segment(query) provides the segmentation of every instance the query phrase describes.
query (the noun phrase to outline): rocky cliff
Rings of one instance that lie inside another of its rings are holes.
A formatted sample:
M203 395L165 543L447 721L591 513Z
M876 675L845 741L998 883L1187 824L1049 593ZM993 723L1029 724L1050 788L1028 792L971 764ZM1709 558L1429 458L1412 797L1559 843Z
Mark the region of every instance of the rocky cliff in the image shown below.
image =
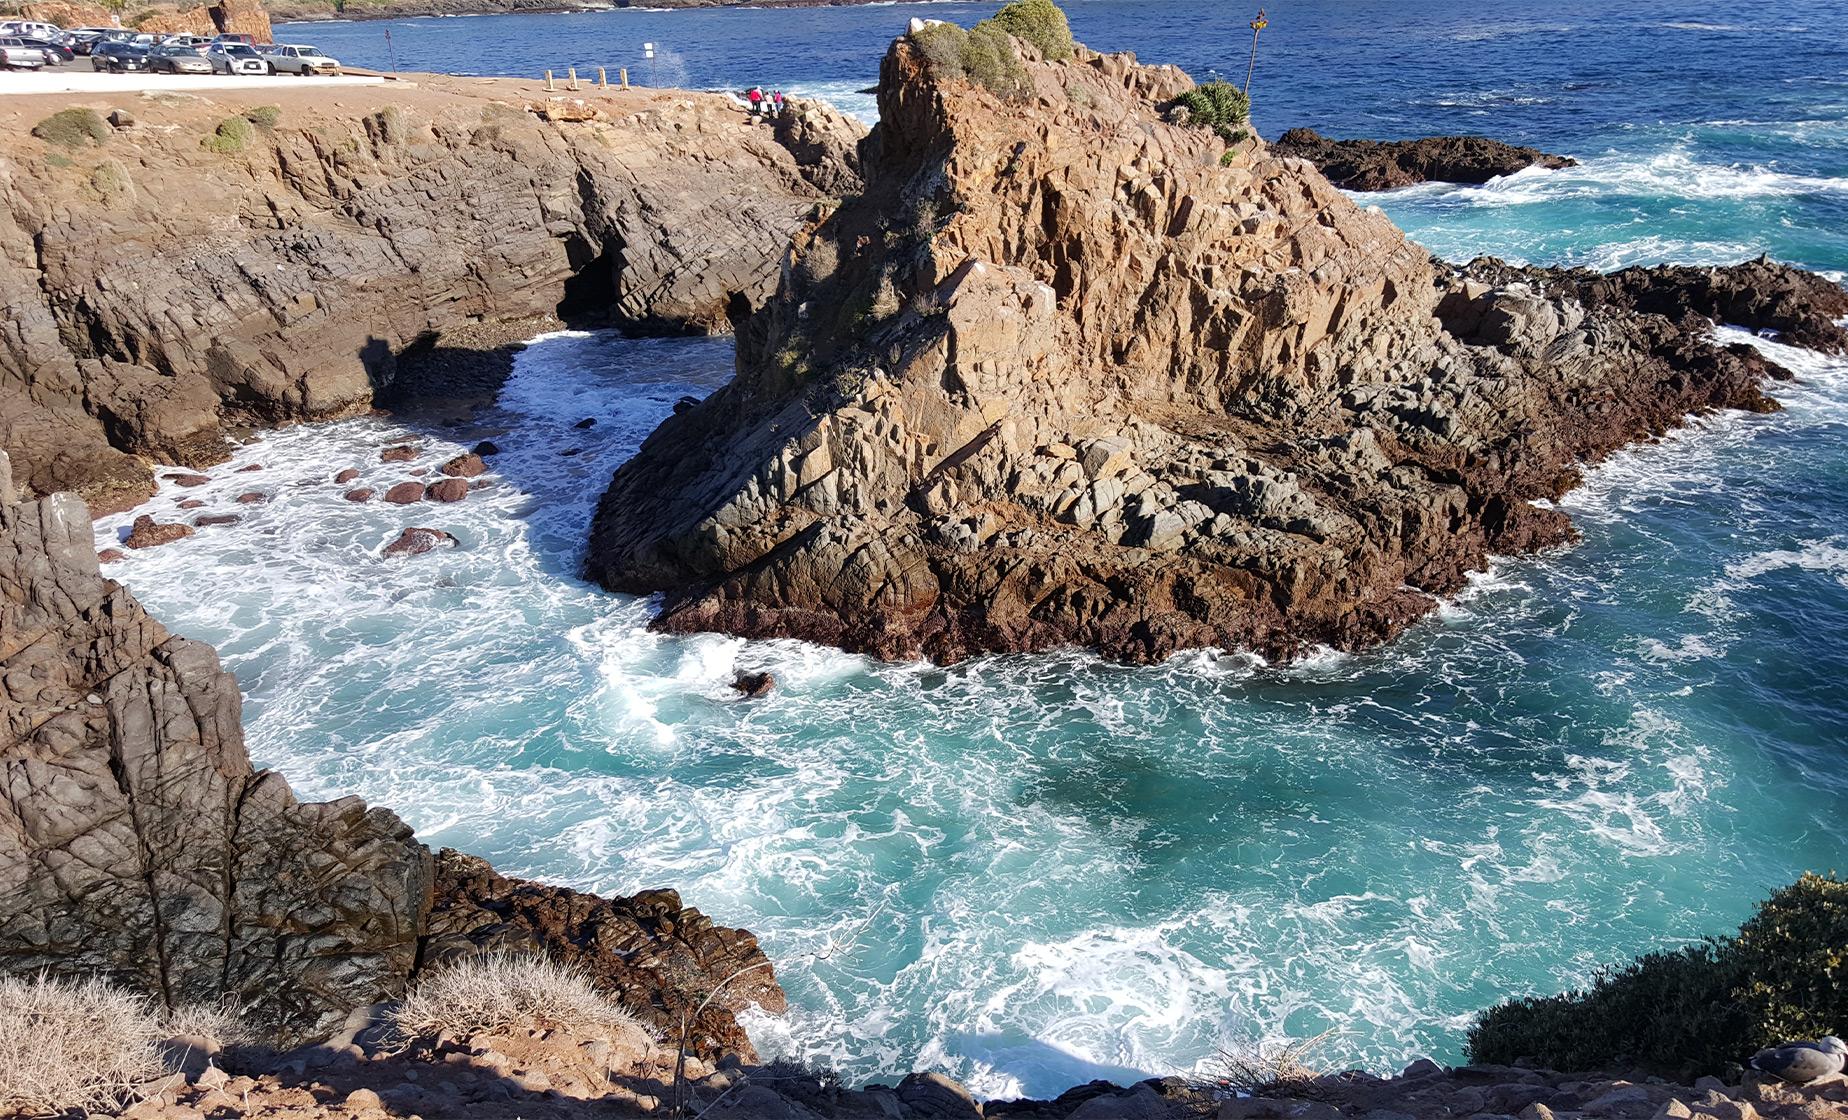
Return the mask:
M367 408L394 380L403 355L445 352L459 333L500 343L563 317L655 330L720 330L772 293L783 247L823 198L851 186L859 128L820 106L805 106L800 155L719 96L589 90L548 95L533 82L423 78L417 85L270 91L263 106L254 90L97 99L90 108L114 122L64 144L27 137L28 130L70 99L10 98L0 117L10 140L0 170L0 443L12 454L21 483L35 494L74 489L101 511L123 508L151 492L147 459L198 466L222 456L226 426L330 416Z
M1599 287L1544 273L1452 272L1302 161L1168 120L1167 102L1192 84L1176 70L1081 50L1073 62L1045 62L1019 42L1029 90L1011 99L932 71L916 44L898 40L882 65L878 153L865 192L797 241L776 297L741 336L735 382L664 423L614 477L594 520L587 572L614 590L667 593L661 628L800 637L890 657L956 657L1079 644L1134 662L1205 644L1289 656L1319 643L1347 650L1393 636L1497 552L1539 548L1571 537L1566 518L1551 506L1585 462L1706 408L1774 408L1757 387L1768 366L1751 349L1711 344L1706 319L1661 316L1655 287L1646 277ZM1793 310L1822 339L1840 289L1766 264L1802 294ZM1773 326L1740 299L1743 324ZM1720 269L1720 289L1748 279Z
M1534 166L1557 170L1578 165L1575 159L1477 136L1442 136L1400 141L1338 140L1322 136L1310 128L1297 128L1286 131L1272 147L1274 154L1309 160L1334 184L1345 189L1364 191L1386 190L1429 181L1465 184L1478 184Z
M716 926L668 890L613 900L501 877L480 862L446 851L436 861L394 814L350 797L323 804L300 803L279 774L253 769L242 739L238 687L209 646L170 635L122 586L100 575L88 511L72 494L17 502L7 458L0 452L0 971L110 977L172 1006L236 1001L258 1036L290 1043L328 1038L353 1010L399 993L415 969L478 950L539 951L576 963L657 1030L673 1029L730 975L751 969L693 1022L692 1052L704 1057L753 1053L733 1013L752 1003L780 1012L784 998L752 935Z

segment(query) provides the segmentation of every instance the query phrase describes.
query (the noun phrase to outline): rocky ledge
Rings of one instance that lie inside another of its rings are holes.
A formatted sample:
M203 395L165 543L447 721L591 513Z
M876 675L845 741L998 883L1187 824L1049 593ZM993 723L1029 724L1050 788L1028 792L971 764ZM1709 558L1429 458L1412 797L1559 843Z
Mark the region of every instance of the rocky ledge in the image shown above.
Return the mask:
M658 1032L674 1031L728 976L750 970L693 1020L689 1050L700 1057L754 1056L734 1013L752 1004L780 1012L783 996L753 936L718 926L665 890L615 900L504 878L474 859L446 851L434 858L396 815L349 797L326 803L298 802L280 774L253 769L242 738L238 686L208 645L172 636L121 585L100 575L88 510L71 494L18 502L6 456L0 452L0 972L110 977L171 1007L237 1001L257 1036L286 1045L326 1039L357 1009L399 994L420 969L464 953L499 950L539 951L575 963Z
M1308 128L1296 128L1285 132L1271 148L1276 155L1309 160L1335 185L1355 192L1388 190L1430 181L1476 185L1534 166L1555 170L1578 165L1576 160L1529 147L1513 145L1480 136L1443 136L1400 141L1340 140L1325 137Z
M1378 213L1360 208L1305 162L1170 121L1164 108L1192 83L1177 70L1089 52L1051 63L1020 43L1030 92L1012 99L933 71L913 41L899 40L883 62L878 140L865 191L797 240L776 296L740 335L736 380L665 422L615 475L594 519L586 570L612 590L666 593L659 628L803 638L895 659L1085 646L1126 661L1155 661L1188 646L1244 647L1286 658L1318 644L1349 650L1392 637L1499 553L1567 542L1573 529L1552 505L1586 463L1707 409L1773 409L1758 383L1776 370L1751 347L1713 342L1713 319L1784 331L1791 341L1841 350L1848 294L1820 278L1764 261L1728 269L1634 270L1609 277L1480 263L1459 271L1434 260Z
M548 93L540 82L426 77L380 85L101 96L73 106L69 97L11 97L0 111L0 320L0 440L28 492L76 491L102 513L126 508L152 493L149 461L198 467L224 458L226 428L347 414L402 395L415 371L418 393L479 393L507 364L478 355L559 324L611 324L649 331L725 330L773 292L784 245L826 198L854 189L861 126L819 104L799 104L779 129L751 124L730 99L703 94L583 89ZM64 125L41 140L28 132L57 112Z

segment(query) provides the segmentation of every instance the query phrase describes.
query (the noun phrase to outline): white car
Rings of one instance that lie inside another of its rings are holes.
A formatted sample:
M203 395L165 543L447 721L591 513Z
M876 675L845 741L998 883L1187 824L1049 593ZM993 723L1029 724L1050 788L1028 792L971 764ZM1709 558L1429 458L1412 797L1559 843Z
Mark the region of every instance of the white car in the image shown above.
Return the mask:
M315 47L304 45L279 45L269 54L269 61L276 73L293 73L304 76L318 74L338 76L341 72L341 66L337 59L322 53Z
M0 34L9 37L35 38L50 41L62 34L62 29L56 25L40 21L20 20L11 20L0 23Z
M230 75L265 75L271 72L270 62L250 45L234 42L217 44L207 50L206 57L211 63L214 72Z
M46 59L43 50L35 47L29 47L18 37L0 37L0 65L10 68L38 69L45 65Z

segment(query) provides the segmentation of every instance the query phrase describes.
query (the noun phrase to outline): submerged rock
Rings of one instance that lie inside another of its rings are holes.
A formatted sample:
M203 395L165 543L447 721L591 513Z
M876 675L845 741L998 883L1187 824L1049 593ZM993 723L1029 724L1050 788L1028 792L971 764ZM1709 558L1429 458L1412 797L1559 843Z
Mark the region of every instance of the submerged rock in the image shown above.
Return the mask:
M441 465L439 472L447 476L462 478L473 478L486 472L487 467L478 453L468 453L450 459Z
M163 545L192 535L193 529L187 525L176 523L158 523L153 516L144 514L135 519L128 534L122 542L131 549L143 549Z
M413 504L424 499L426 485L413 481L405 481L392 486L383 494L383 500L389 503L402 505Z
M775 678L770 672L740 673L730 686L747 698L759 698L770 693L777 683Z
M447 503L465 500L469 492L469 485L463 478L446 478L426 487L424 494L424 500Z
M1290 129L1271 147L1275 155L1307 159L1340 188L1361 191L1385 190L1431 181L1465 184L1478 184L1534 166L1557 170L1578 165L1575 159L1477 136L1442 136L1400 141L1338 140L1321 136L1311 128Z
M382 555L386 557L421 555L442 548L453 548L459 545L457 538L443 530L420 527L411 527L403 530L400 535L383 549Z
M802 638L896 659L1085 646L1126 661L1153 661L1190 646L1244 647L1286 658L1319 644L1349 650L1394 636L1498 553L1569 541L1571 524L1551 505L1587 462L1708 408L1772 408L1757 382L1775 370L1754 352L1713 345L1708 321L1653 310L1697 291L1694 277L1624 279L1601 288L1566 274L1445 266L1302 162L1165 119L1165 105L1192 84L1179 71L1081 50L1071 63L1023 60L1032 94L1012 101L932 70L904 39L885 57L880 88L881 142L864 191L795 243L777 297L739 333L738 376L706 400L675 411L616 473L593 518L586 573L613 590L666 593L659 628ZM1804 273L1766 263L1710 272L1713 305L1747 325L1821 322L1841 298ZM1790 297L1767 303L1734 296L1771 285Z

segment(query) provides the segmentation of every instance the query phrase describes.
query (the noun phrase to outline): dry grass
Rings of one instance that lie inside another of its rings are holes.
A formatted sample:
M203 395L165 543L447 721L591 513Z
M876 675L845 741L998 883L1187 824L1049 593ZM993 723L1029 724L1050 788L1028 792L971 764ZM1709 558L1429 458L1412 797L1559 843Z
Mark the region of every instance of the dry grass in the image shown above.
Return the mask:
M598 991L582 972L544 957L503 954L470 956L426 974L409 992L391 1018L397 1034L404 1041L434 1038L446 1032L459 1037L530 1027L567 1028L577 1034L615 1036L631 1032L647 1033L635 1017Z
M1205 1079L1217 1087L1234 1089L1250 1095L1278 1098L1315 1099L1321 1081L1330 1072L1317 1061L1317 1054L1335 1032L1329 1031L1309 1039L1273 1044L1258 1043L1219 1049L1204 1071Z
M151 1001L94 979L78 982L39 977L0 977L0 1113L52 1114L75 1110L110 1110L135 1099L135 1086L165 1073L157 1045L165 1033Z

